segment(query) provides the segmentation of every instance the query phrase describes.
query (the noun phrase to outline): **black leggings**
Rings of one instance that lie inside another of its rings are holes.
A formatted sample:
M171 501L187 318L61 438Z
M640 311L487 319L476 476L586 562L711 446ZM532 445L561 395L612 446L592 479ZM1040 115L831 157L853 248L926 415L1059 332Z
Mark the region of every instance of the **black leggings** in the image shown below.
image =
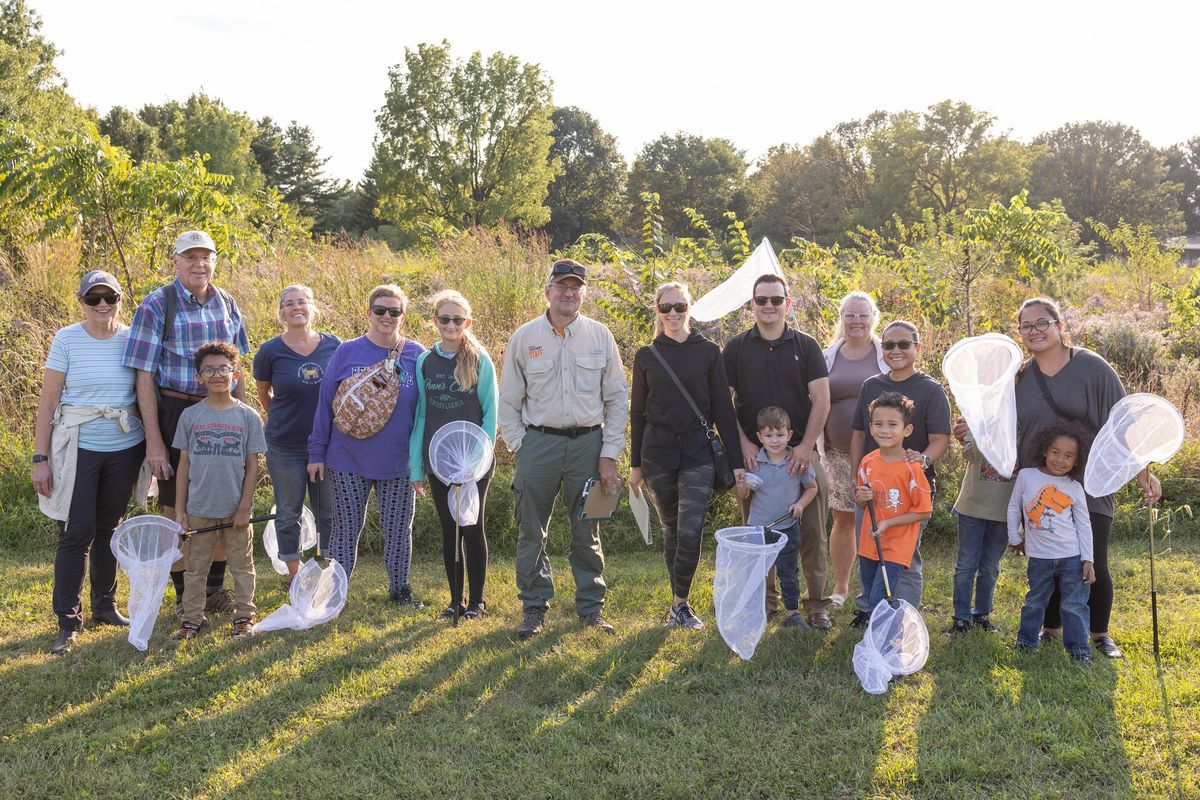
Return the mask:
M125 512L144 457L145 447L143 442L129 448L111 453L78 449L74 487L67 522L59 524L59 538L54 563L53 608L62 630L82 630L83 618L80 596L86 572L90 572L91 612L114 610L117 564L109 545L114 528Z
M448 497L450 488L431 474L427 475L436 511L441 524L443 535L443 559L450 591L451 605L462 603L463 585L464 570L469 586L468 605L481 604L483 600L488 558L488 548L485 529L485 515L487 491L494 471L494 467L477 482L479 498L479 516L475 525L457 527L463 543L463 558L466 570L455 568L455 539L456 523L450 512Z
M1091 585L1088 603L1090 614L1090 632L1108 632L1114 595L1112 578L1108 562L1108 552L1113 520L1112 516L1091 512L1089 516L1092 528L1096 582ZM1054 590L1049 600L1044 617L1043 627L1053 629L1060 629L1062 625L1060 610L1060 590L1056 579Z

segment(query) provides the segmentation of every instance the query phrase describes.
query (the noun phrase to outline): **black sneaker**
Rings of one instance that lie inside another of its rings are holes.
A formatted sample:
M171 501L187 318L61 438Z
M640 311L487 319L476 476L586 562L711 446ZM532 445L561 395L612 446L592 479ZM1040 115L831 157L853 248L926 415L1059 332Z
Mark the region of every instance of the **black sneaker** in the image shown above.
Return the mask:
M467 620L478 620L488 615L487 614L486 604L482 602L469 604L463 614L463 618Z
M988 633L999 633L999 628L992 623L987 615L974 615L972 624Z
M402 606L406 606L410 607L414 610L420 610L425 608L425 604L421 601L413 596L410 586L406 586L398 591L390 591L389 598L392 602Z
M675 620L676 626L691 630L703 630L704 624L697 616L694 612L689 603L685 602L671 608L671 613Z
M541 633L543 629L546 611L545 607L536 606L525 608L523 620L517 631L518 638L522 641L527 640Z
M866 630L870 621L870 614L860 610L856 610L853 618L849 625L849 628L855 630Z
M969 632L972 626L972 623L956 618L953 621L951 626L947 629L947 633L954 635L963 634Z
M439 614L438 619L441 621L449 621L453 622L456 618L462 619L465 615L465 608L461 605L450 605Z

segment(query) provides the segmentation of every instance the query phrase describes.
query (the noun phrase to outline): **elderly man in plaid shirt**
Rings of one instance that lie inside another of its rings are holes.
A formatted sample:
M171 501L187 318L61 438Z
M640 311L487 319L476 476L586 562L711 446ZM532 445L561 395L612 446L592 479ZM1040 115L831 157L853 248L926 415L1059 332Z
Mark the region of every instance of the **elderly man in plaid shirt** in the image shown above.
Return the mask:
M204 398L206 390L196 373L192 357L202 344L211 341L231 342L243 355L250 351L242 315L232 297L212 283L217 257L215 245L208 233L190 230L178 236L171 254L177 278L146 296L136 310L122 363L137 370L136 385L137 399L146 434L146 459L159 484L159 501L167 518L175 519L175 473L181 453L170 445L183 410ZM233 607L229 592L223 588L225 565L224 553L217 552L208 577L208 609L227 612ZM172 566L171 576L178 601L182 596L187 550L185 542L183 558ZM232 393L240 400L244 395L244 382L239 382Z

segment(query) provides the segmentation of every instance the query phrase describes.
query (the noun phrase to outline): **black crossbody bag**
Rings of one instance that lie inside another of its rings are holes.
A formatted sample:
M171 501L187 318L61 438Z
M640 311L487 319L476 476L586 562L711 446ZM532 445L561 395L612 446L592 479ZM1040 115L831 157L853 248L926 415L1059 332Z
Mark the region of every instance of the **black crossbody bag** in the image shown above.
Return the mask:
M671 379L701 423L712 452L714 471L713 489L717 491L727 491L737 484L730 465L728 454L715 429L700 410L673 370L652 342L649 348L661 365L666 374Z

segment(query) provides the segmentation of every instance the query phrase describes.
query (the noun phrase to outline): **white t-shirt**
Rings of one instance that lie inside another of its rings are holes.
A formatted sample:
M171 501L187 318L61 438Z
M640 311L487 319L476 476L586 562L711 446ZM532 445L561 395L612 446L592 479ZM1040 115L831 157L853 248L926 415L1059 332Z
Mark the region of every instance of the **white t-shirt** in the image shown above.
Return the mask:
M136 401L136 371L123 365L122 361L129 335L129 326L119 325L116 333L108 339L96 339L87 332L81 323L75 323L57 331L52 341L45 368L65 373L65 381L60 401L69 405L100 405L118 408L134 405ZM80 425L78 445L83 449L100 452L113 452L129 448L141 442L145 436L140 420L135 413L130 415L131 430L123 433L116 420L101 417Z
M1079 555L1082 561L1094 561L1092 532L1086 494L1081 484L1069 477L1052 476L1036 468L1027 468L1019 470L1013 489L1008 510L1008 531L1010 545L1021 544L1023 525L1026 556L1034 558L1057 559Z

